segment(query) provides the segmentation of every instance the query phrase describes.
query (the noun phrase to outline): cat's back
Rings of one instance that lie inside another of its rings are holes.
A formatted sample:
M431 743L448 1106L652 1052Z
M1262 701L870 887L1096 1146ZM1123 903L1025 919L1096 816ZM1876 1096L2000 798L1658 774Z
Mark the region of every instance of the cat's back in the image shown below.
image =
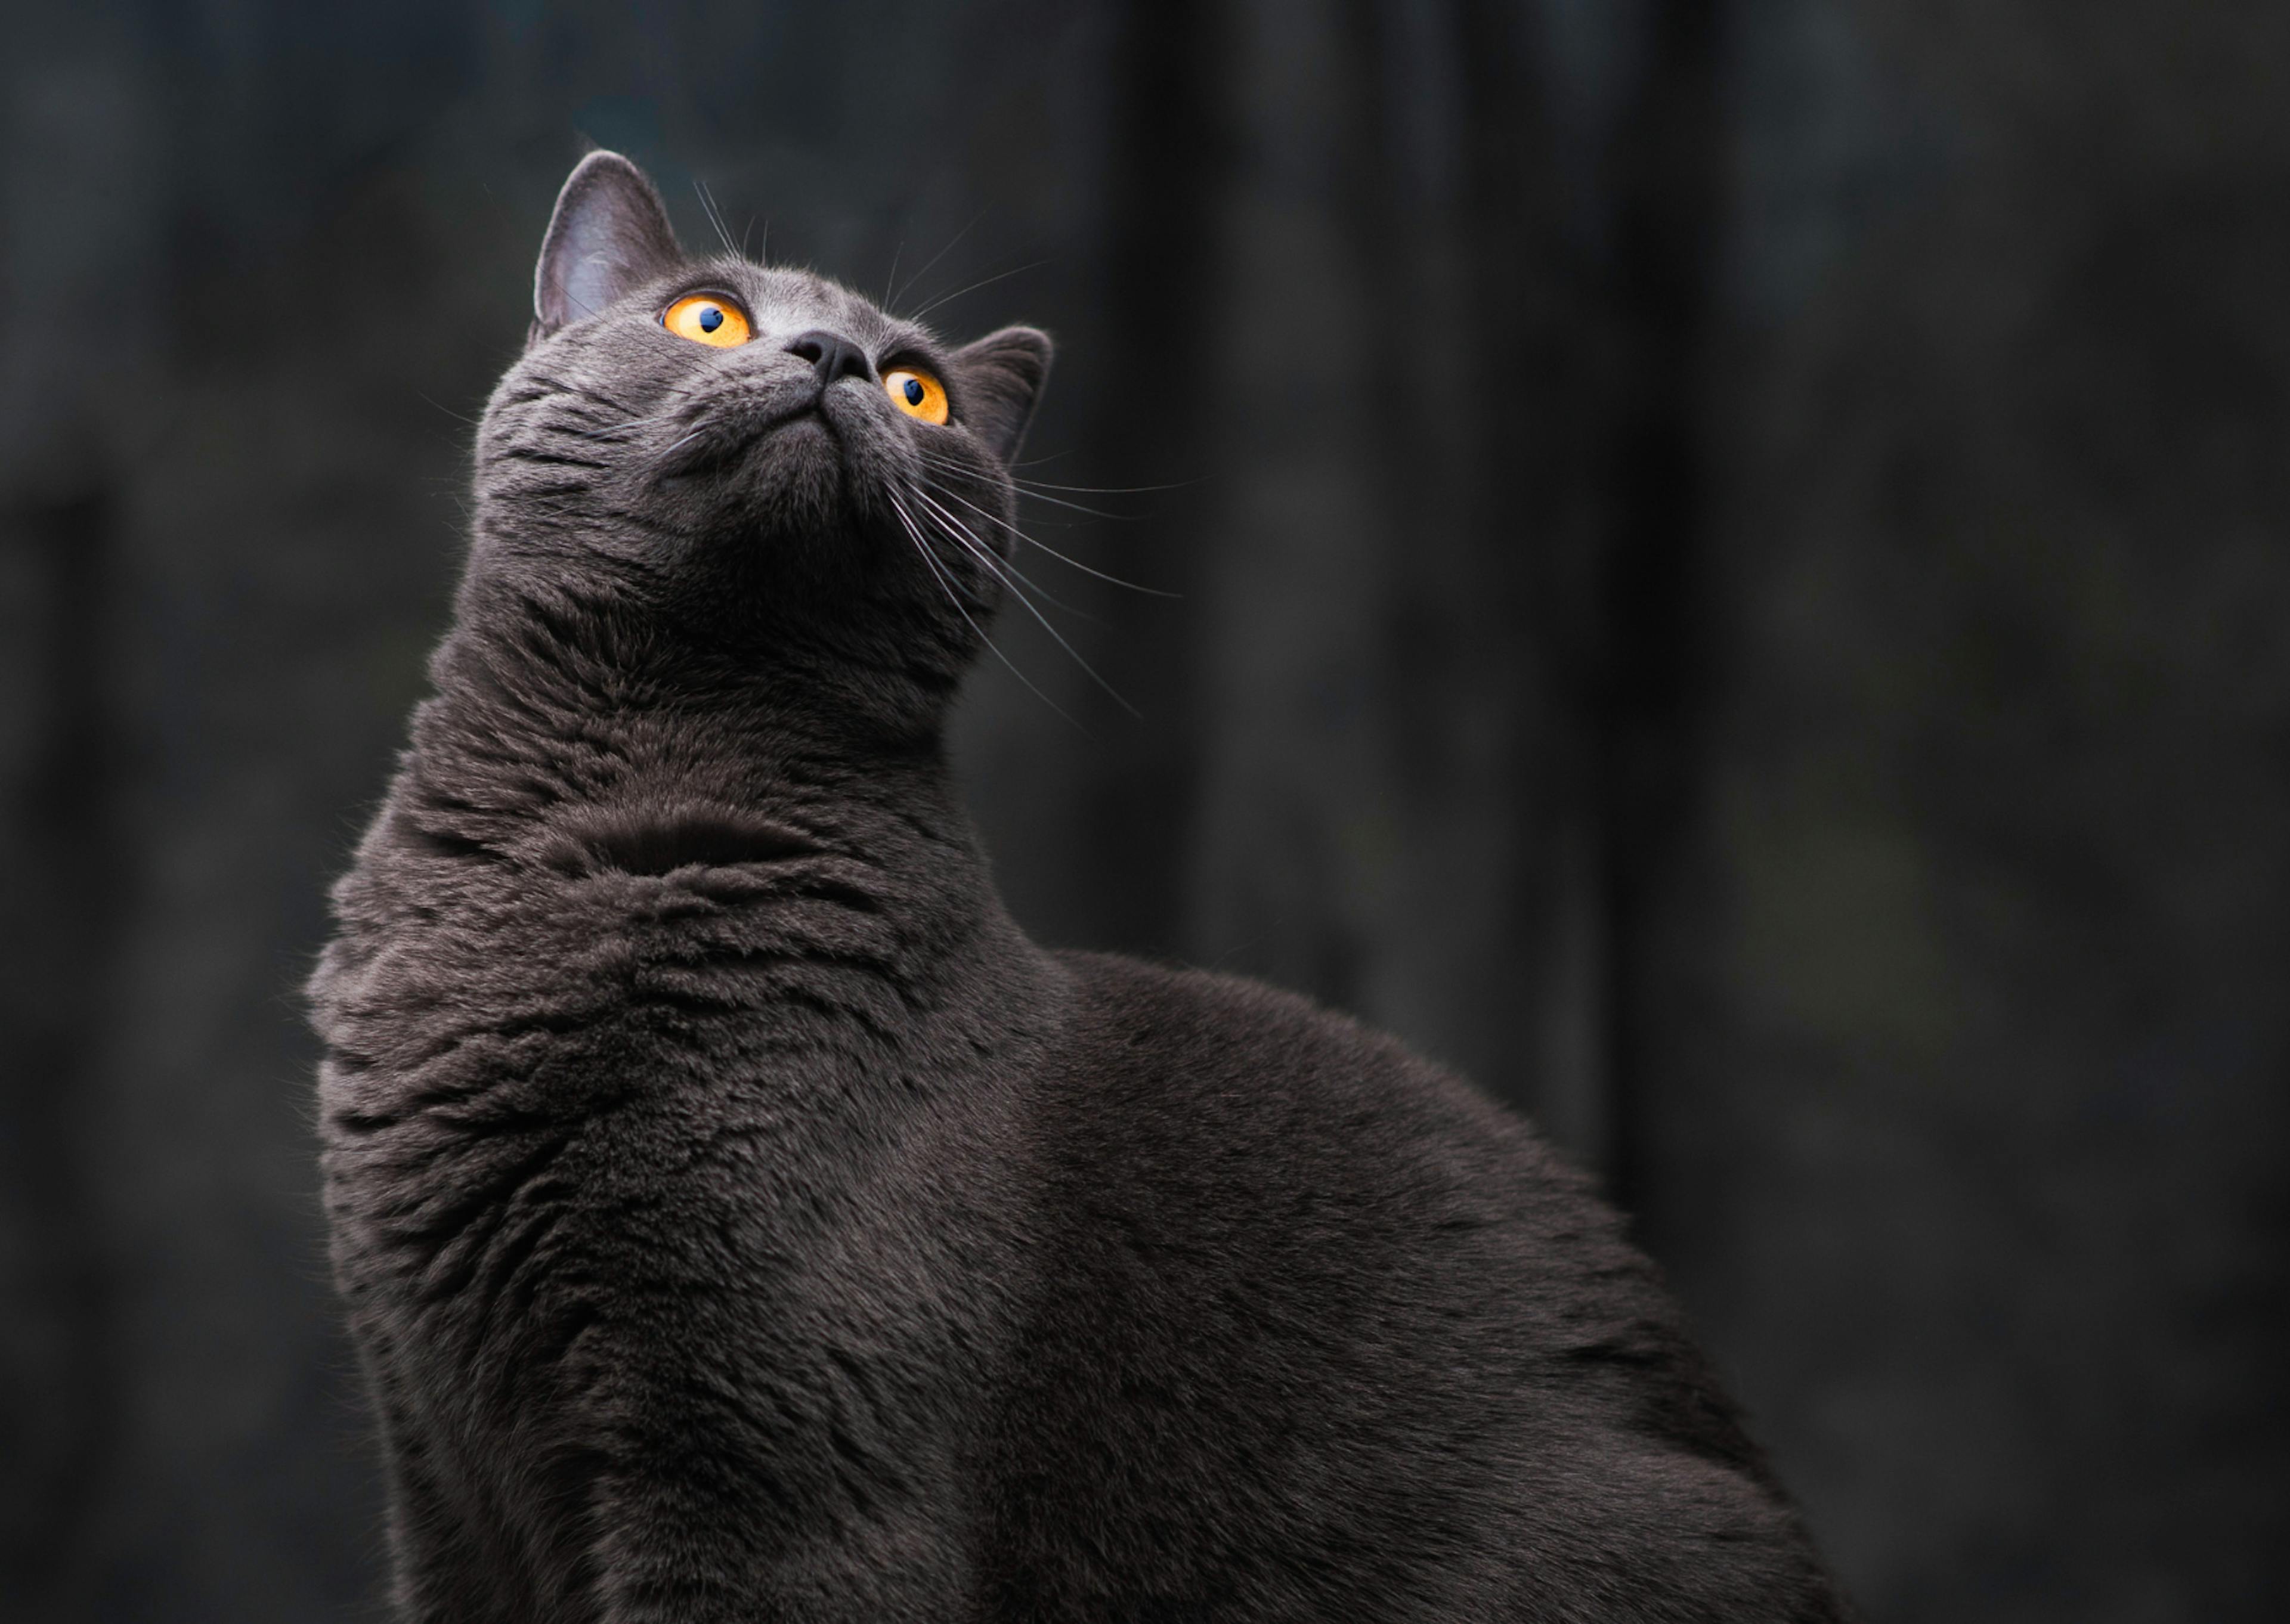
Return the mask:
M1388 1037L1261 983L1100 956L1067 955L1071 1017L1029 1111L1046 1261L1005 1418L1003 1595L1012 1617L1142 1616L1110 1599L1155 1594L1176 1610L1254 1603L1263 1618L1835 1617L1834 1604L1790 1513L1620 1220L1517 1119Z

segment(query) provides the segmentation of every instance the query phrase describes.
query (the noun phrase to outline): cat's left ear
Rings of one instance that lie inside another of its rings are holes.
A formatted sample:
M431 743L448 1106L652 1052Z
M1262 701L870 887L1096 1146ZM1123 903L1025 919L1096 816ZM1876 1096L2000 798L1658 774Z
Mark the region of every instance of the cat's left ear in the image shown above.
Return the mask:
M1015 457L1040 394L1053 357L1053 347L1049 335L1030 327L1011 326L956 350L953 360L960 380L965 420L1004 462Z
M636 286L677 267L683 257L656 189L634 163L618 154L602 149L589 154L573 170L560 192L536 268L534 340L548 335L569 323L597 313Z

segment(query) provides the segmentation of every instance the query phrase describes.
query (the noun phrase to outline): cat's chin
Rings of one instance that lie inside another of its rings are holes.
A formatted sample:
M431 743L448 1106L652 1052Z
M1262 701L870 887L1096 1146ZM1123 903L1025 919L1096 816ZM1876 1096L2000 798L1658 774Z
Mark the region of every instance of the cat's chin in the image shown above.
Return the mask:
M823 459L840 465L841 445L832 428L813 402L751 424L724 426L691 434L659 462L658 476L662 485L675 489L709 479L723 480L769 470L775 466Z
M661 471L658 483L663 494L722 509L749 526L806 532L834 525L845 506L846 453L836 428L813 409L794 412L738 440L719 441L696 459L687 452Z

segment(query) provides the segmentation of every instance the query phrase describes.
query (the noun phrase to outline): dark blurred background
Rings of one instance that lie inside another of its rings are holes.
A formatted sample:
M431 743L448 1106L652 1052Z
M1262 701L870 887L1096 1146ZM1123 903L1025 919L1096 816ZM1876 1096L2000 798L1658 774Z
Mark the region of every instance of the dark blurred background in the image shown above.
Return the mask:
M2290 980L2290 8L2278 0L1041 0L584 6L6 0L0 20L0 1620L267 1621L370 1614L380 1574L377 1483L322 1258L299 983L324 931L322 895L383 784L457 568L469 417L523 339L532 255L562 174L591 140L648 164L693 244L711 241L703 184L732 231L969 334L1017 318L1054 329L1063 353L1023 471L1051 485L1169 488L1029 502L1032 533L1090 566L1180 596L1130 593L1032 554L1065 636L1140 712L1129 717L1029 620L1005 618L1002 646L1071 722L989 660L961 716L958 753L1012 906L1037 935L1255 972L1359 1011L1531 1112L1629 1205L1873 1621L2290 1618L2284 1397Z

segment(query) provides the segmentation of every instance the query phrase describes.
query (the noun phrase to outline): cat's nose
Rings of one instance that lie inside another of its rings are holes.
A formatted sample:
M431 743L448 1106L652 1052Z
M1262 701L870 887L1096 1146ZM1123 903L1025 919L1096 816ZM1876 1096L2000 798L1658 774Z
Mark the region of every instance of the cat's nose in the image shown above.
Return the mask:
M850 340L832 332L823 329L809 331L786 344L787 351L812 363L822 388L846 376L871 380L872 370L864 353Z

